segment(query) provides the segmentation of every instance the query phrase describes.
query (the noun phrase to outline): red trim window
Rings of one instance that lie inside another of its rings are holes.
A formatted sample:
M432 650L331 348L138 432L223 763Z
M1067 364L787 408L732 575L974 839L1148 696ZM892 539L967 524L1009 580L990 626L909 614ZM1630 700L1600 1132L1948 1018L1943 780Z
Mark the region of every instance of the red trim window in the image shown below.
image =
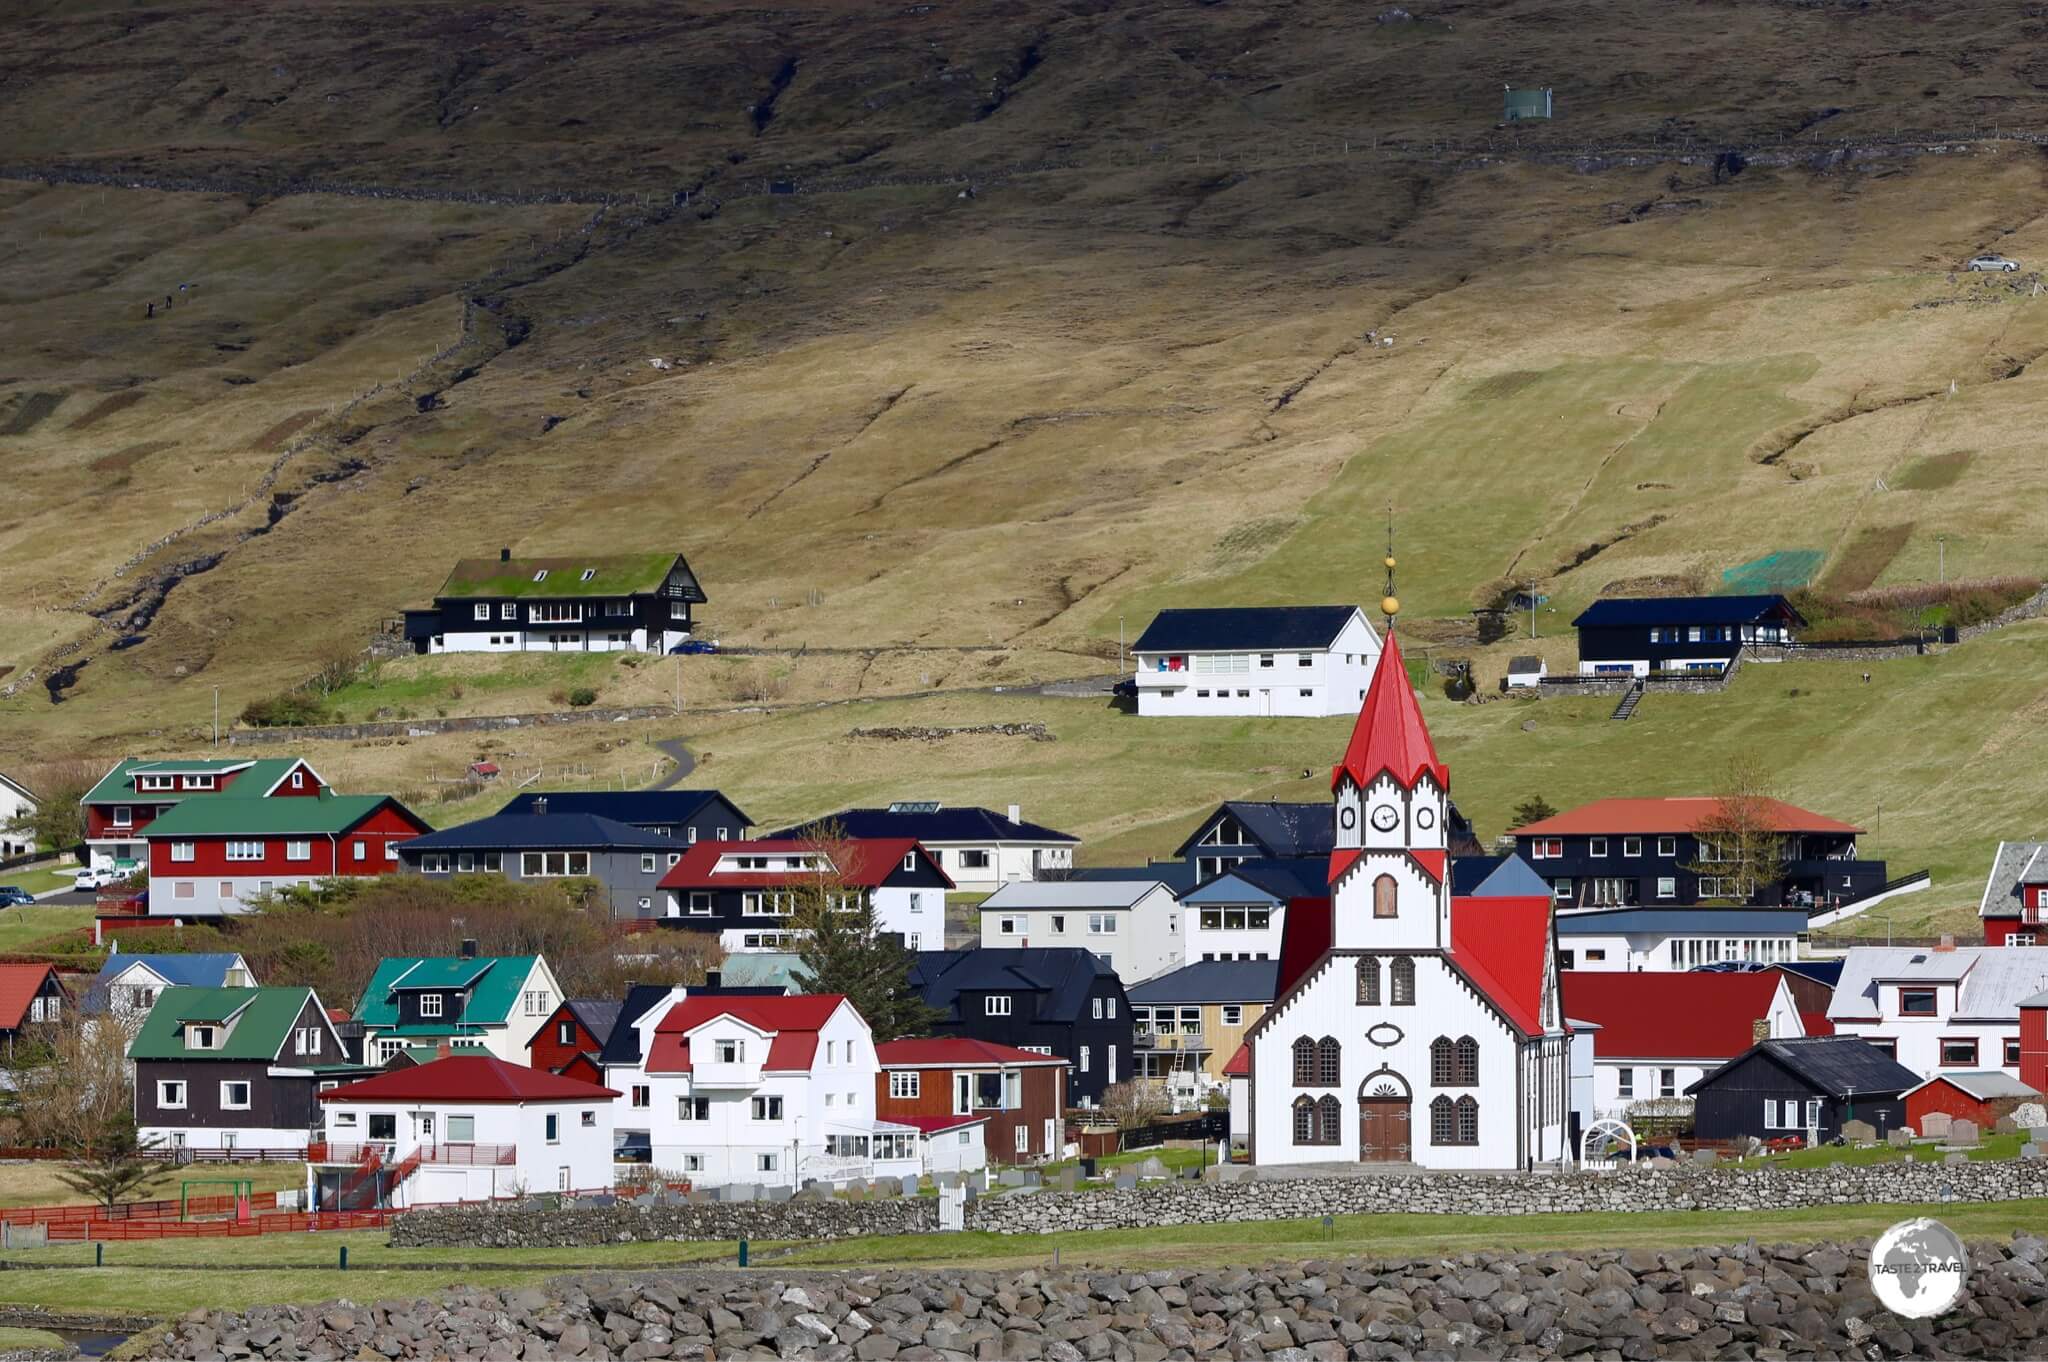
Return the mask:
M1897 1044L1896 1039L1866 1036L1862 1038L1874 1049L1891 1059L1896 1060L1897 1056Z
M1531 838L1531 858L1560 858L1563 854L1563 838L1542 838Z
M2019 1039L2015 1037L2008 1037L2003 1039L2003 1067L2016 1068L2021 1065L2021 1047Z
M1910 988L1902 987L1899 991L1899 1013L1903 1016L1934 1016L1938 1013L1937 990L1931 987L1921 988Z
M1977 1039L1944 1037L1940 1043L1940 1064L1945 1067L1975 1067L1978 1062L1979 1046Z

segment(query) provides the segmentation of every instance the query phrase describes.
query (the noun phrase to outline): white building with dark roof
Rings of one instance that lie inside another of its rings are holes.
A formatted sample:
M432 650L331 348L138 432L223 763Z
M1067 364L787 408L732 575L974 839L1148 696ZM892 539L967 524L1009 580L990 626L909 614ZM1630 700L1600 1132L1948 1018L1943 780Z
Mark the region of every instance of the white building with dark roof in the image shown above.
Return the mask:
M983 947L1082 947L1097 955L1128 984L1180 967L1186 959L1178 902L1169 886L1155 879L1083 880L1018 883L1003 886L980 904Z
M1324 717L1357 713L1369 684L1380 652L1380 639L1361 608L1347 605L1162 609L1131 648L1139 715L1230 715Z
M1837 1035L1858 1035L1925 1079L1949 1071L1999 1070L2017 1075L2021 1066L2021 1005L2048 982L2048 954L2002 946L1941 946L1933 947L1860 947L1849 950L1827 1014Z

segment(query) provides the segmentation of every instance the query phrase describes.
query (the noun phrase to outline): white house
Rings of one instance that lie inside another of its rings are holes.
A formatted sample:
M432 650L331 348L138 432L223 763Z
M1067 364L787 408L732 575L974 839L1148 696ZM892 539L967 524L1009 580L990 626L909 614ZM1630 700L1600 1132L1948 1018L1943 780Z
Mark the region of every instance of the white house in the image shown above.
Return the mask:
M1279 960L1289 902L1301 899L1325 899L1329 886L1318 883L1327 861L1300 859L1244 860L1181 896L1186 962Z
M1543 658L1533 655L1519 655L1511 658L1506 670L1504 684L1507 689L1530 688L1540 688L1543 679L1547 674L1547 664Z
M1083 947L1101 957L1127 985L1175 969L1186 961L1180 910L1170 887L1156 880L1086 880L1014 883L997 890L980 904L983 947Z
M1809 917L1799 908L1720 909L1716 908L1616 908L1557 913L1556 926L1560 956L1564 969L1581 972L1683 971L1723 961L1748 961L1773 964L1798 960Z
M878 1120L874 1110L878 1062L869 1026L843 995L689 996L660 1009L637 1066L607 1068L607 1079L627 1094L620 1121L646 1125L652 1168L706 1185L800 1186L804 1182L919 1173L919 1131L909 1126Z
M404 1049L443 1042L472 1045L511 1063L525 1063L533 1036L562 1003L564 995L543 955L486 957L476 955L474 941L464 941L464 954L453 957L387 957L379 962L357 1005L356 1019L365 1026L364 1055L366 1062L383 1064Z
M1435 752L1395 641L1390 635L1333 783L1336 847L1329 860L1332 907L1329 945L1284 991L1249 1034L1250 1153L1257 1164L1410 1163L1426 1168L1517 1170L1565 1162L1569 1107L1568 1043L1552 950L1551 903L1544 897L1453 898L1446 841L1449 772Z
M491 1055L458 1055L390 1071L319 1093L324 1119L324 1143L309 1150L308 1177L316 1208L323 1210L384 1206L400 1208L455 1201L482 1201L537 1192L609 1190L613 1183L613 1103L620 1093L584 1081L510 1063Z
M2040 991L2048 956L2035 948L2004 946L1960 947L1946 944L1933 947L1859 947L1848 950L1827 1014L1837 1034L1860 1036L1924 1079L1946 1071L2001 1070L2017 1076L2020 1065L2020 1003Z
M1367 691L1381 643L1363 611L1355 606L1290 606L1278 607L1162 609L1132 647L1139 715L1234 715L1324 717L1356 713Z
M1684 1101L1685 1089L1759 1041L1803 1037L1806 1032L1782 971L1750 972L1632 973L1567 971L1560 976L1565 1007L1574 1027L1588 1026L1593 1042L1591 1117L1625 1117L1633 1105L1655 1101Z
M176 986L211 988L247 988L256 983L244 958L238 953L122 953L116 948L84 991L81 1011L88 1016L110 1015L129 1028L140 1025L164 990Z
M947 892L954 886L930 851L909 838L811 839L775 837L736 842L700 842L688 847L660 880L664 913L672 926L718 936L727 953L789 950L795 943L794 918L808 895L829 894L851 906L857 899L872 906L879 932L901 935L908 950L934 948L944 943Z
M9 832L9 826L17 820L32 815L38 806L35 796L24 786L0 771L0 858L26 855L36 850L33 837L25 832Z
M859 840L909 839L918 842L961 892L988 893L1005 884L1072 872L1079 838L1023 819L1021 805L1009 804L1006 814L975 806L947 806L936 800L895 801L885 808L849 808L769 835L775 838L802 840L814 837L818 829L831 829L840 837ZM936 940L928 940L925 948L937 948Z

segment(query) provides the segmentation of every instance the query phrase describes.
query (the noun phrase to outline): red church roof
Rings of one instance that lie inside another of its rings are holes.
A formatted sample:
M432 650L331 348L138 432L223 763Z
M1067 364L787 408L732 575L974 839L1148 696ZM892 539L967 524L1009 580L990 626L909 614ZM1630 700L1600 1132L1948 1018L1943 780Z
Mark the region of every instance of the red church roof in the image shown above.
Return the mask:
M1390 630L1341 765L1333 771L1332 788L1336 788L1347 774L1362 788L1384 770L1405 788L1413 788L1423 771L1429 772L1441 788L1448 788L1447 768L1437 755L1407 675L1396 636Z
M391 1071L319 1093L320 1101L380 1101L436 1103L509 1103L575 1101L608 1102L621 1095L616 1090L508 1062L490 1055L457 1055L424 1064Z
M1249 1044L1241 1044L1220 1072L1226 1077L1249 1077L1251 1070L1251 1050Z
M762 1069L772 1072L809 1071L818 1048L818 1031L846 999L842 994L775 996L743 996L695 995L673 1005L657 1025L644 1068L650 1073L688 1073L692 1069L687 1034L718 1017L729 1016L773 1037Z
M1560 977L1566 1016L1599 1024L1594 1043L1597 1058L1688 1059L1724 1060L1747 1051L1755 1042L1752 1023L1767 1016L1782 979L1776 970L1740 973L1564 971Z
M880 1066L885 1069L893 1068L1004 1065L1065 1066L1069 1060L981 1040L962 1037L903 1038L876 1046Z
M1486 898L1462 897L1452 899L1451 961L1525 1034L1542 1034L1542 993L1552 951L1551 900L1544 896L1507 896Z

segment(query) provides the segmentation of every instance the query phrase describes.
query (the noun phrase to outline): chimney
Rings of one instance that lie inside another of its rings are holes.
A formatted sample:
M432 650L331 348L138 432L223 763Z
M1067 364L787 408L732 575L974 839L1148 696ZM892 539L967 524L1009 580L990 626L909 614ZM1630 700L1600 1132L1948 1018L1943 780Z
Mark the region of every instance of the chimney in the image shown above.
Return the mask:
M1008 806L1008 817L1011 822L1016 823L1021 823L1021 805L1013 803Z
M452 1047L450 1041L444 1038L437 1042L435 1054L436 1060L449 1059L452 1055Z
M708 991L714 991L721 988L722 970L706 970L703 988Z
M508 563L511 558L511 552L509 547L501 547L500 559L501 563Z
M1953 933L1942 933L1935 948L1938 951L1954 951L1956 947L1956 940Z
M473 959L478 956L479 944L476 938L465 938L461 940L460 951L460 957L466 959Z
M531 803L532 812L537 816L544 816L547 812L547 805L548 801L546 795L536 795Z
M1752 1043L1759 1043L1771 1038L1770 1025L1768 1018L1757 1018L1752 1021Z

